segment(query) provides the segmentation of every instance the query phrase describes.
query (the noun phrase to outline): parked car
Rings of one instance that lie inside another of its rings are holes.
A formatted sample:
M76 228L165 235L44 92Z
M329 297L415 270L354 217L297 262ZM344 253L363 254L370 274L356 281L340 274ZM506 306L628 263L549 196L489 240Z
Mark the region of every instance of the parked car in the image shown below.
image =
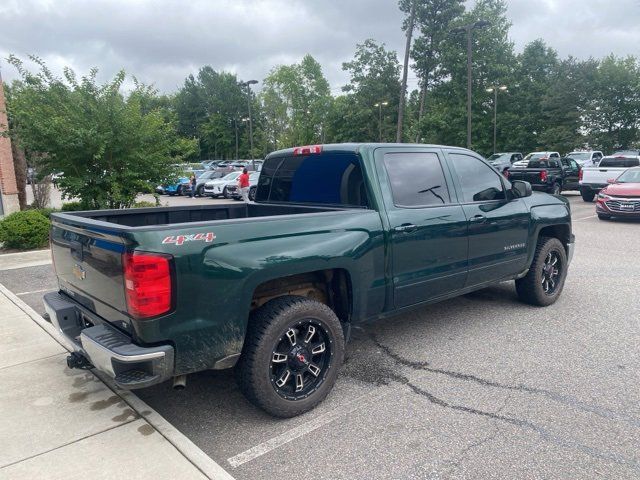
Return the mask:
M580 192L582 197L585 202L591 202L599 191L608 185L608 180L616 178L628 168L635 167L640 165L640 157L636 156L630 156L619 155L615 156L606 156L599 162L598 166L582 168L580 176Z
M510 181L519 180L529 182L534 190L538 190L558 195L562 192L563 189L568 190L578 189L578 183L580 167L575 160L569 159L544 158L546 159L530 160L526 168L517 168L509 170L509 176L508 177Z
M209 196L216 198L220 196L225 196L225 198L230 198L225 187L230 184L237 180L237 177L242 173L239 171L234 171L220 178L213 180L207 181L204 186L204 195Z
M556 159L561 159L560 154L557 152L546 151L548 152L532 152L527 155L524 159L517 161L513 163L513 167L518 168L523 168L527 167L529 161L535 160Z
M561 295L574 250L570 208L566 198L542 194L533 195L528 182L509 182L479 155L464 148L399 144L338 144L288 148L268 155L259 179L255 203L58 213L51 214L51 251L60 291L44 295L45 309L62 340L73 352L66 361L70 368L95 368L111 378L120 389L138 389L170 380L185 386L187 373L236 367L240 389L253 404L278 417L291 417L310 410L326 397L337 379L352 325L389 316L514 279L517 293L525 304L551 306Z
M260 172L252 172L249 176L250 187L249 188L249 195L248 193L249 200L254 201ZM242 196L236 182L227 185L226 187L229 197L224 198L232 198L235 200L241 200Z
M597 165L604 156L601 151L574 151L567 154L566 157L572 158L580 165L584 167Z
M634 149L630 150L620 150L616 151L611 155L614 156L639 156L640 158L640 150Z
M607 220L614 217L640 218L640 167L633 167L628 169L615 179L611 179L611 182L597 194L596 212L600 220Z
M195 196L204 196L204 191L205 185L208 181L220 178L222 177L223 173L218 171L212 170L206 170L198 175L196 179ZM191 188L189 187L187 191L190 193Z
M516 152L507 152L503 153L495 153L486 160L497 170L502 173L506 175L508 174L508 170L514 163L523 159L522 153Z
M163 193L169 195L169 196L182 195L185 189L190 187L189 177L179 177L178 181L174 184L168 185L162 187Z

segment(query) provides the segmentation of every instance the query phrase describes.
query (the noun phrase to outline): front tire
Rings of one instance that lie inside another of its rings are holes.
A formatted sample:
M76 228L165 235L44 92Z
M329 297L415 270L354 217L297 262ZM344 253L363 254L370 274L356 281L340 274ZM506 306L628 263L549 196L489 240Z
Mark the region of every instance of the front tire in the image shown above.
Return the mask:
M334 312L326 305L303 297L293 296L283 296L270 301L252 313L249 322L244 347L237 368L239 387L250 402L274 416L286 418L296 416L312 409L322 401L332 389L344 357L344 337L342 327Z
M568 268L566 251L563 244L557 238L541 237L538 241L533 261L526 276L515 281L518 296L522 302L537 306L547 306L552 304L559 298L564 286Z
M196 189L196 196L200 197L204 196L204 186L202 185Z
M590 190L584 189L580 189L581 196L584 202L592 202L595 197L595 192L589 189Z
M230 199L230 194L228 192L227 187L224 187L222 194L222 196L226 199Z
M248 197L250 201L255 201L256 195L257 187L253 186L255 187L251 187L249 191Z

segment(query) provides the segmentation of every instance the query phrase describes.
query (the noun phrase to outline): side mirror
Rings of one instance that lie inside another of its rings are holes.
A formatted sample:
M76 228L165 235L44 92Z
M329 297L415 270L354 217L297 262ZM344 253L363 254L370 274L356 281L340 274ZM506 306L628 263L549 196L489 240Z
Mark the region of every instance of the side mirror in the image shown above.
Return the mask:
M512 192L516 198L521 198L528 197L532 195L532 188L530 183L525 181L515 180L512 183Z
M607 182L608 184L612 184L616 182L616 179L612 178L608 179Z

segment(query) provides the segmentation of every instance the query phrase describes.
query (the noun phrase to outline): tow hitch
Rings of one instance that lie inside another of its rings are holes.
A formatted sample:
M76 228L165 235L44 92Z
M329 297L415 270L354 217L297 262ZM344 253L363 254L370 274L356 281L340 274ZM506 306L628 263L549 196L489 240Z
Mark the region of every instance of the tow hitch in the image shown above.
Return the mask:
M88 370L94 368L87 358L76 352L70 353L70 355L66 357L67 366L71 369L81 369Z

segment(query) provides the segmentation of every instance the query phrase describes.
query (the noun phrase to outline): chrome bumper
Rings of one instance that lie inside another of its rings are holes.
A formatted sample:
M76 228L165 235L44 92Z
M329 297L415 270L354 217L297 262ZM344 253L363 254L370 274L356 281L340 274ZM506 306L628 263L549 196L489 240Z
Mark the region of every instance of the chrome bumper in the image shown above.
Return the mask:
M92 366L111 377L118 386L127 389L141 388L163 382L173 376L174 362L174 350L172 346L166 345L151 347L142 347L133 343L131 338L86 310L71 299L58 293L50 293L44 296L44 306L63 344L71 351L87 360ZM88 321L92 326L87 326Z

